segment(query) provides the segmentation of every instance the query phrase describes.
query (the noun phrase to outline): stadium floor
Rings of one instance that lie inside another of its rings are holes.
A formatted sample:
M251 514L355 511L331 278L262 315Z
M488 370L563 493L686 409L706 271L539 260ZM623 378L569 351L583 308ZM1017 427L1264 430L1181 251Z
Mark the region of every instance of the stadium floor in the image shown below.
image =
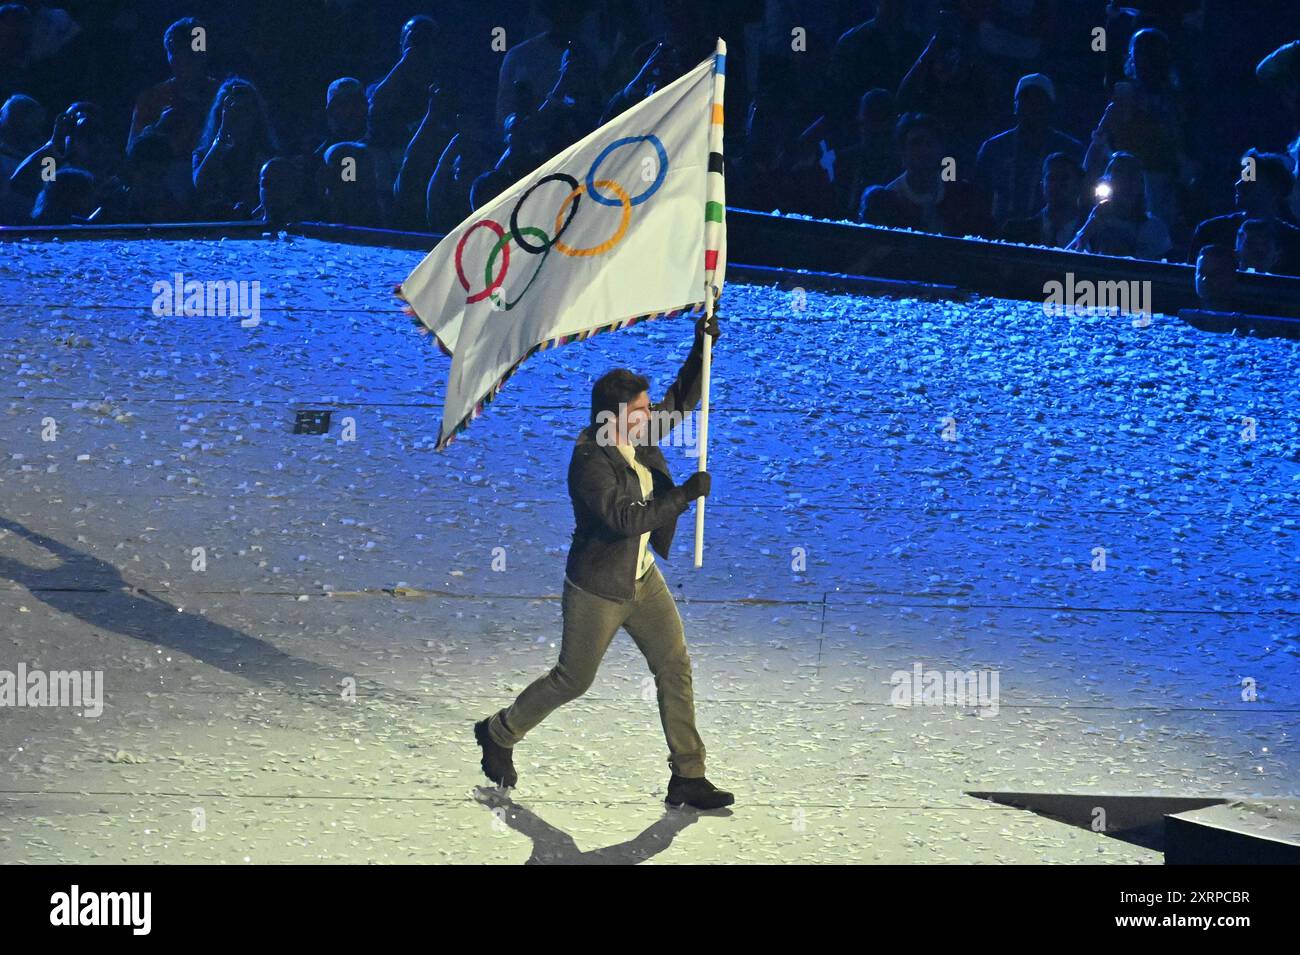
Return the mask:
M1300 355L1291 342L1206 335L1160 314L1144 329L1118 316L1047 317L1038 305L993 299L930 302L729 285L715 357L705 567L691 567L693 512L680 520L672 559L662 565L684 616L710 778L738 795L729 813L665 811L666 755L647 668L626 633L618 635L590 692L541 723L515 750L521 785L507 798L484 786L471 727L555 663L563 564L573 520L563 480L572 438L585 422L591 380L614 364L648 373L657 399L690 345L686 320L661 320L534 355L447 451L434 451L448 359L416 332L391 292L421 255L284 237L279 241L19 243L1 260L0 669L103 670L104 712L93 719L68 706L0 710L0 862L1161 862L1159 852L964 795L969 791L1296 797L1300 784L1297 576L1300 565ZM258 281L261 319L154 315L155 281ZM922 670L997 674L994 705L896 705L891 677ZM329 435L292 434L297 410L331 409ZM679 480L693 466L683 447L665 448Z

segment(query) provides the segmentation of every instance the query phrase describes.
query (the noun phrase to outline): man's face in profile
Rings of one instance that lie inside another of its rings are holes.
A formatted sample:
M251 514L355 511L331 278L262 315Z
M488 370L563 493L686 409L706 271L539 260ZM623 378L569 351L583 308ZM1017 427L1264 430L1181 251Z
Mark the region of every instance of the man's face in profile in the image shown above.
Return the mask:
M648 392L644 391L626 405L626 428L625 443L636 446L645 443L648 436L650 416L650 404Z

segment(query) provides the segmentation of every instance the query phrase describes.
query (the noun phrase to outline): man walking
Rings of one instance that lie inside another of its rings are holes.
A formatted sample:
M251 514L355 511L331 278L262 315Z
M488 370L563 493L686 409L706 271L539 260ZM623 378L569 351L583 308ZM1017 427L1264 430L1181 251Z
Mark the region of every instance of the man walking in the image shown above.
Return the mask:
M682 486L675 486L658 442L669 429L651 428L651 422L675 421L692 412L700 399L704 335L719 338L716 316L697 320L693 348L661 403L650 406L647 378L622 368L607 372L593 386L590 425L577 436L567 478L576 524L568 556L562 601L563 635L558 664L523 690L511 706L475 724L475 736L483 752L481 765L488 778L500 786L517 785L511 748L554 709L580 696L591 686L604 653L620 627L626 629L645 656L654 677L671 772L665 802L708 810L732 804L734 796L715 787L705 776L705 748L695 726L691 664L677 607L653 554L667 558L678 518L696 498L709 495L710 474L695 471Z

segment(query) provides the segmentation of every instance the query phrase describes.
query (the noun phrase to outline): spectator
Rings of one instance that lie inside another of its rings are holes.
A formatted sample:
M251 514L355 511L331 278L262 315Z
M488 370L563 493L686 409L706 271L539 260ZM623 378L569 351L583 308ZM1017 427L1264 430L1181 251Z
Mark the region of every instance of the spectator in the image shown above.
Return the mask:
M562 61L568 76L568 92L585 128L594 127L605 99L601 88L598 55L583 39L579 28L588 12L589 0L542 0L537 9L548 25L545 31L510 48L502 59L498 81L496 108L496 130L504 130L506 117L512 113L520 114L537 110L560 79Z
M1212 244L1201 249L1197 259L1195 278L1195 290L1201 307L1212 311L1234 311L1236 307L1237 260L1233 249L1227 246Z
M387 206L382 197L382 192L369 147L360 142L343 142L332 145L325 153L325 198L328 221L344 225L380 228L386 227Z
M900 0L880 0L873 18L845 32L836 43L828 69L828 95L833 102L851 105L865 90L882 89L894 92L924 49L924 40L908 28L904 20L905 4Z
M126 221L144 223L166 223L186 221L189 217L189 200L193 193L185 179L178 183L174 175L175 161L171 138L158 129L151 129L134 139L128 152L127 171L128 192L124 215Z
M14 94L0 108L0 225L29 225L33 202L31 196L15 192L10 185L10 178L20 163L41 144L47 122L44 108L35 100L22 94Z
M33 98L20 94L15 94L7 99L0 108L0 178L7 180L22 160L39 148L47 121L45 109Z
M902 168L894 133L897 117L893 96L886 89L872 89L860 98L856 116L856 141L839 151L836 183L839 189L838 197L841 214L851 218L855 216L860 198L868 187L887 183L895 178Z
M696 66L716 50L716 39L708 25L708 21L698 0L665 0L665 32L649 39L634 52L633 61L641 65L639 70L629 83L613 95L600 118L599 123L607 122Z
M1048 155L1059 152L1078 160L1082 158L1082 143L1050 125L1056 99L1055 88L1050 78L1039 72L1021 77L1016 88L1014 103L1016 126L989 139L980 148L976 165L976 182L992 196L994 221L1000 226L1009 220L1026 218L1042 205L1043 198L1040 187L1044 160Z
M429 230L436 233L447 233L471 214L470 191L479 165L470 161L464 150L470 140L458 131L443 149L427 184L425 202L426 224Z
M392 164L395 172L396 159L409 141L424 112L429 87L442 85L444 71L440 61L439 50L441 39L438 26L431 17L421 15L411 18L403 25L400 37L400 58L384 78L372 85L368 92L371 142L381 150L396 151Z
M1115 151L1133 154L1143 170L1148 201L1153 214L1165 222L1177 222L1176 189L1191 180L1191 168L1184 144L1184 110L1173 82L1168 37L1161 31L1149 28L1136 31L1131 40L1124 73L1131 79L1115 83L1111 100L1093 133L1085 161L1085 169L1089 175L1096 175L1102 165Z
M17 194L31 198L40 193L50 177L61 173L65 168L76 167L89 173L102 195L121 187L119 158L108 145L103 126L102 112L97 105L86 101L77 101L55 119L50 139L27 156L12 173L9 183ZM76 195L72 190L67 195Z
M1087 220L1067 248L1099 254L1158 260L1166 256L1173 246L1165 222L1148 212L1142 166L1134 155L1120 152L1112 156L1097 192L1097 200Z
M313 154L316 162L323 162L326 149L332 144L343 141L366 142L369 136L369 108L364 88L359 80L351 77L342 77L331 82L327 90L326 103L326 135L318 144Z
M215 95L203 130L192 154L193 179L198 215L218 220L248 219L259 203L259 174L262 167L279 149L262 96L250 81L236 77L225 81Z
M1293 172L1300 173L1300 40L1285 44L1263 59L1256 67L1256 78L1264 85L1273 89L1280 95L1290 121L1288 152ZM1300 176L1297 176L1289 201L1290 214L1300 221Z
M901 166L893 133L898 117L893 107L893 97L888 90L868 90L857 103L852 129L842 132L828 113L820 116L803 132L797 145L796 164L790 172L800 172L801 186L800 191L774 183L773 205L788 203L799 212L832 218L853 218L858 211L858 201L866 187L884 185L899 174ZM783 175L783 169L771 169L772 174ZM793 204L797 193L800 204Z
M901 82L897 93L899 109L926 113L936 117L948 133L949 148L961 171L973 164L979 145L987 133L986 120L993 107L988 71L981 54L970 12L955 3L940 11L937 29L923 52ZM964 171L961 175L968 178L970 171Z
M873 224L960 236L987 236L992 234L987 198L978 187L950 176L950 159L945 152L939 124L935 118L924 114L905 114L899 121L896 134L902 157L904 172L886 186L871 187L863 195L858 219Z
M537 112L546 117L548 130L556 152L576 142L593 128L599 105L593 107L588 97L581 92L586 72L580 61L581 54L570 48L565 50L555 83L545 96Z
M1281 260L1278 264L1286 274L1295 274L1300 265L1300 228L1292 217L1287 202L1293 187L1293 175L1288 160L1280 154L1259 152L1251 148L1243 157L1241 178L1236 182L1235 193L1237 211L1205 220L1196 227L1190 246L1188 262L1194 262L1205 245L1214 244L1233 247L1242 224L1249 218L1267 219L1277 223L1275 234L1281 250Z
M245 17L231 61L257 63L257 81L293 131L294 148L281 151L259 91L246 80L219 81L207 30L197 18L178 19L162 35L169 71L137 83L131 71L156 34L137 30L129 4L71 4L63 0L0 2L0 222L29 222L40 194L45 221L85 219L100 209L96 221L265 217L268 221L331 216L406 228L451 229L482 204L589 131L603 108L607 120L659 90L710 55L717 35L730 39L727 172L732 203L960 234L996 234L1019 241L1137 255L1159 255L1170 231L1180 259L1196 260L1205 244L1236 250L1257 270L1300 275L1300 40L1284 45L1258 63L1254 75L1288 108L1291 156L1251 151L1255 174L1238 181L1236 209L1211 217L1188 200L1210 201L1211 189L1182 194L1197 161L1232 160L1214 145L1235 141L1268 116L1250 116L1211 130L1186 125L1187 108L1220 118L1193 95L1197 77L1216 76L1224 102L1243 103L1228 42L1196 46L1197 30L1219 31L1223 10L1188 18L1199 0L1107 4L1109 53L1101 56L1066 33L1051 49L1054 0L873 0L874 17L849 16L851 4L824 4L805 19L805 0L746 0L726 6L731 23L754 25L747 42L698 0L661 0L656 4L537 1L545 29L499 55L484 44L453 73L447 51L461 52L434 19L414 15L402 25L399 60L374 63L373 36L348 2L326 18L353 28L356 44L328 62L303 56L320 36L285 37L287 15ZM1091 90L1110 90L1079 177L1069 109ZM458 109L456 92L482 80L482 67L494 72L498 88L480 111ZM1113 197L1084 209L1070 197L1075 185L1104 172ZM901 152L899 112L919 110L935 118L909 138L907 162ZM327 86L324 130L307 127L309 90ZM81 201L84 178L51 189L45 180L70 168L90 174L92 209ZM359 180L327 182L325 154L338 143L336 177L348 157ZM1285 17L1262 14L1246 34L1293 29ZM1118 154L1131 153L1145 189L1128 185ZM790 42L794 23L806 29L807 49ZM45 121L40 104L74 104ZM495 124L510 121L504 152ZM748 141L730 127L749 118ZM1014 103L1014 122L994 121Z
M1281 224L1275 219L1253 218L1243 222L1236 236L1235 248L1239 270L1278 274L1284 270L1277 268L1283 256L1278 233Z
M128 145L149 130L155 130L169 136L175 156L182 160L194 151L218 84L209 74L208 39L206 27L195 18L184 18L171 24L164 33L164 46L172 77L144 90L137 97L132 117Z
M780 116L763 106L761 97L750 104L747 116L743 145L728 158L728 203L739 207L767 211L789 208L785 191L784 167L785 163Z
M427 99L427 109L424 117L406 150L393 189L394 202L393 225L400 229L424 229L427 225L427 198L430 179L434 173L439 156L456 133L461 118L458 114L449 116L440 104L441 94L440 89L431 89Z
M1002 234L1006 241L1062 248L1068 246L1082 225L1082 216L1079 205L1080 191L1083 175L1082 168L1074 158L1062 152L1055 152L1043 161L1041 188L1044 204L1036 215L1008 222Z
M569 107L557 105L548 110L539 110L525 115L513 114L507 130L507 146L493 168L479 175L472 184L470 194L471 206L475 209L494 198L515 182L547 160L566 144L558 142L557 129L567 128L566 124L557 121L559 114Z
M299 163L286 157L276 157L264 164L259 173L259 204L250 217L260 220L273 227L279 227L291 222L312 218L304 207L303 199L305 178Z
M832 138L824 138L826 131L819 122L802 134L784 155L776 171L780 178L778 203L787 210L821 218L845 218L838 181L840 166Z
M597 88L605 92L613 91L641 67L645 56L638 57L638 50L654 31L650 25L652 12L642 0L606 0L591 4L592 14L581 28L588 33L588 40L597 47L596 52L603 62Z
M762 92L782 85L792 92L790 126L808 125L820 115L834 129L829 139L836 149L849 144L853 135L853 118L861 95L870 85L833 92L825 80L836 43L848 25L839 3L813 3L808 0L744 0L726 5L731 25L745 24L740 33L723 25L724 19L717 18L714 33L729 40L729 54L746 67L735 74L748 82L728 87L728 96L740 102L746 85L753 91L747 100L762 99ZM797 43L793 41L792 28L796 23L802 32ZM619 77L620 81L636 70L637 64ZM901 71L888 88L896 88Z
M473 208L470 201L471 189L479 170L490 160L481 138L457 132L445 147L429 180L426 196L427 227L434 232L446 233L472 214Z
M32 223L41 226L56 226L89 223L97 218L96 186L95 177L87 170L69 166L61 169L55 177L45 182L35 201L31 216Z

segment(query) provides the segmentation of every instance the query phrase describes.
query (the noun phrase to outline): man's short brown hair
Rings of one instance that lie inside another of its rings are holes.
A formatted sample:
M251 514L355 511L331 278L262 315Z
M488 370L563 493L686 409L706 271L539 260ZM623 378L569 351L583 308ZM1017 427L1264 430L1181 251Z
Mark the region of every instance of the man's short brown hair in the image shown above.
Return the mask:
M647 378L626 368L616 368L601 376L593 385L591 405L591 425L596 426L599 422L599 414L604 411L610 411L617 416L620 405L630 402L643 392L648 391L649 383Z

